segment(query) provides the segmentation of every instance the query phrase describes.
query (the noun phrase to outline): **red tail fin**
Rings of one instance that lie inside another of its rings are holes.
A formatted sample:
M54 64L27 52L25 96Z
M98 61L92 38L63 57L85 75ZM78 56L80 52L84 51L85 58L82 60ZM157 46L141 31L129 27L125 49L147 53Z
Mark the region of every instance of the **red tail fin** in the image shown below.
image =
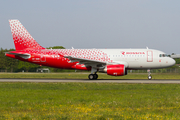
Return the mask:
M36 41L28 32L19 21L20 20L9 20L11 30L14 42L14 43L16 50L21 50L30 48L31 49L46 49L44 48L37 43Z

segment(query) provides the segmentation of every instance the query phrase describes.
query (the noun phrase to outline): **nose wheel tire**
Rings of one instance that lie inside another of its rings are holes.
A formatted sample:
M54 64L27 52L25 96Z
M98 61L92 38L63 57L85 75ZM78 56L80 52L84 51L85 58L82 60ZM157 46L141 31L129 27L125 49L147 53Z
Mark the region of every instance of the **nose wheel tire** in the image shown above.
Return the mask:
M151 80L152 78L151 74L150 76L149 74L148 79Z
M89 80L94 80L98 78L98 75L96 74L91 74L88 76Z

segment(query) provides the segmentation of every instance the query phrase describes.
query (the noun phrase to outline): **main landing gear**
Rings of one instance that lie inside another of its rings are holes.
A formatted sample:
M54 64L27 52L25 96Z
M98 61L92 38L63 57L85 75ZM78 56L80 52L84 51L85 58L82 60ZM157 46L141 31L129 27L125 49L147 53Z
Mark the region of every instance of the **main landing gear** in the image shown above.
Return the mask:
M98 76L95 72L95 74L91 74L88 76L89 80L95 80L99 77Z
M147 70L148 74L148 79L151 80L152 78L151 74L150 69Z
M89 80L96 80L98 77L98 75L96 74L98 70L96 68L92 67L91 70L91 74L88 76ZM94 74L93 75L93 73L94 73Z

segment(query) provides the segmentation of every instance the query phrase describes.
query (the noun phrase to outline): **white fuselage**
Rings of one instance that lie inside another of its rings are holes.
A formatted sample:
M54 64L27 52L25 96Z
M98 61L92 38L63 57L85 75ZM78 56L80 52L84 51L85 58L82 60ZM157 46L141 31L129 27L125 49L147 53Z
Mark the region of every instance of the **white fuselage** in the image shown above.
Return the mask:
M133 69L149 69L162 68L169 67L175 64L175 60L167 56L164 52L156 50L150 49L100 49L103 51L108 54L108 55L113 62L114 63L121 63L126 65L126 68Z

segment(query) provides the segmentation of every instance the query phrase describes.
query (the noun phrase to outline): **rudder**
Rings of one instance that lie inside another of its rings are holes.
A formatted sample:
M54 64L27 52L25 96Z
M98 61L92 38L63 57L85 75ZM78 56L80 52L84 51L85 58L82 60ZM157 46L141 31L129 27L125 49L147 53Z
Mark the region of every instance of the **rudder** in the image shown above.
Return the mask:
M11 30L13 39L14 41L14 43L16 50L22 50L30 48L31 49L46 49L44 48L37 43L36 41L23 26L19 21L20 20L9 20Z

